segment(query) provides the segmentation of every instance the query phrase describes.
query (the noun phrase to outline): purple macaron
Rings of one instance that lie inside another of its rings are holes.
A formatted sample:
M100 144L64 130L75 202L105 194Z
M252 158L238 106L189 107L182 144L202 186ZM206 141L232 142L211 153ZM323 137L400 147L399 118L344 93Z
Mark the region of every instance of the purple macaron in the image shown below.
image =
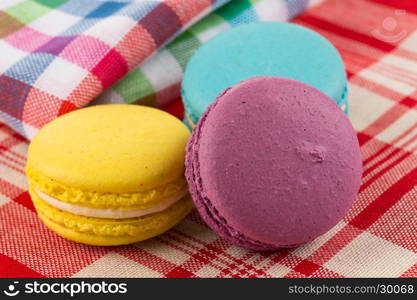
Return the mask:
M200 214L207 224L223 238L238 246L255 250L271 250L292 247L308 242L326 232L340 221L351 206L360 186L362 166L358 141L354 130L349 120L339 107L327 96L310 86L298 81L276 77L256 77L247 80L221 93L200 119L187 146L186 175L192 197Z

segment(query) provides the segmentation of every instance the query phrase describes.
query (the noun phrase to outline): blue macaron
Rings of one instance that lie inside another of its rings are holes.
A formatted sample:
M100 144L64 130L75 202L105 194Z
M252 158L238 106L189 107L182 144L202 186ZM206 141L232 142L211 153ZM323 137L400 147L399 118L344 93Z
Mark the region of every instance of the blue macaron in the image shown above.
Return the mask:
M299 80L316 88L334 100L344 112L348 114L347 81L345 67L339 53L329 41L317 33L304 27L290 23L276 22L257 22L230 29L215 37L200 47L190 60L186 68L182 85L182 97L185 108L185 121L190 127L194 127L201 115L223 90L251 77L258 76L276 76Z

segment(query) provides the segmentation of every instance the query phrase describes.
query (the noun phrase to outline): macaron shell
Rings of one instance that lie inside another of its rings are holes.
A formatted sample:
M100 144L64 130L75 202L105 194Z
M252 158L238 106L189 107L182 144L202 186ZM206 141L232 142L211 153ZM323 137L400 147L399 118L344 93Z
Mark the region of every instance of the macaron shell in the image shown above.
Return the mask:
M192 209L193 203L188 195L164 211L143 217L117 220L95 218L80 216L59 210L48 204L40 198L34 190L30 187L29 191L39 216L46 226L56 233L66 238L76 242L92 245L105 246L119 245L128 244L145 240L161 234L174 226L182 220Z
M29 146L27 167L38 173L55 181L80 190L107 193L131 193L145 191L165 185L182 177L184 172L184 160L186 143L190 134L185 125L173 116L163 111L148 107L135 105L104 105L85 108L67 114L53 121L40 130Z
M188 145L186 165L186 174L192 195L198 209L211 227L227 238L230 232L240 239L230 241L259 251L263 243L266 250L271 250L271 245L276 248L293 246L307 242L326 232L342 218L350 207L360 185L361 165L359 147L356 135L349 121L334 102L316 89L297 81L274 77L261 77L251 79L223 92L202 118ZM219 231L219 227L227 227L226 231ZM249 239L246 244L242 237ZM192 151L197 146L199 151Z
M198 124L195 128L187 146L186 166L186 175L189 185L189 189L196 207L204 221L216 232L223 238L241 247L261 251L274 250L278 248L276 245L272 245L248 238L244 234L233 229L219 213L210 200L204 188L203 181L200 174L200 168L198 156L199 150L199 140L201 136L201 130L207 116L215 106L213 103L206 111L201 118ZM284 245L279 246L284 248Z
M345 68L342 59L333 45L320 35L302 26L283 22L259 22L241 26L228 30L212 39L200 47L190 60L185 71L182 87L182 96L186 110L190 115L192 120L196 123L209 104L213 102L218 94L226 88L236 85L241 81L256 76L277 76L295 79L314 86L331 98L340 106L344 105L347 113L347 84Z

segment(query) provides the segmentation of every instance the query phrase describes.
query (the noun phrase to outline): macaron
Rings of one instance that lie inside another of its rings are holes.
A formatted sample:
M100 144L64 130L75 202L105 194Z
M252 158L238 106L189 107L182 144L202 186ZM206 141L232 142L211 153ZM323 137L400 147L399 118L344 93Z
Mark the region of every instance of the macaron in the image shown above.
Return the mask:
M222 237L235 245L255 250L273 250L292 247L308 242L325 233L340 221L351 206L360 186L362 165L357 137L348 118L333 100L315 88L299 81L277 77L254 77L222 92L203 115L194 130L187 146L186 163L186 176L192 197L200 214L207 224Z
M64 115L44 126L36 135L29 146L26 170L29 183L29 192L39 216L46 226L58 234L73 241L93 245L119 245L137 242L153 237L166 231L182 220L191 210L193 205L189 195L184 174L185 147L189 136L189 131L183 123L168 113L149 107L134 105L103 105L84 108Z
M316 88L335 101L347 115L348 111L347 83L345 67L339 53L329 41L314 31L298 25L282 22L256 22L249 24L243 25L227 30L213 38L199 48L187 64L182 85L182 98L185 108L185 121L192 129L204 111L215 100L216 96L226 88L237 84L242 81L255 76L276 76L299 80Z

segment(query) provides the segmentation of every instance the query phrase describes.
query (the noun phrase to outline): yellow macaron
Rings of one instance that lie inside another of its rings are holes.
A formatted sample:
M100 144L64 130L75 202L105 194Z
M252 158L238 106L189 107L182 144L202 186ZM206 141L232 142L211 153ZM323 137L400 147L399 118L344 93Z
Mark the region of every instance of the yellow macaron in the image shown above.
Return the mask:
M74 241L94 245L118 245L132 243L147 239L162 233L175 225L189 213L193 206L189 196L184 174L185 147L190 134L183 123L166 112L145 106L131 105L104 105L85 108L66 114L43 127L34 138L29 146L26 170L29 181L29 191L40 218L49 228L62 236Z

